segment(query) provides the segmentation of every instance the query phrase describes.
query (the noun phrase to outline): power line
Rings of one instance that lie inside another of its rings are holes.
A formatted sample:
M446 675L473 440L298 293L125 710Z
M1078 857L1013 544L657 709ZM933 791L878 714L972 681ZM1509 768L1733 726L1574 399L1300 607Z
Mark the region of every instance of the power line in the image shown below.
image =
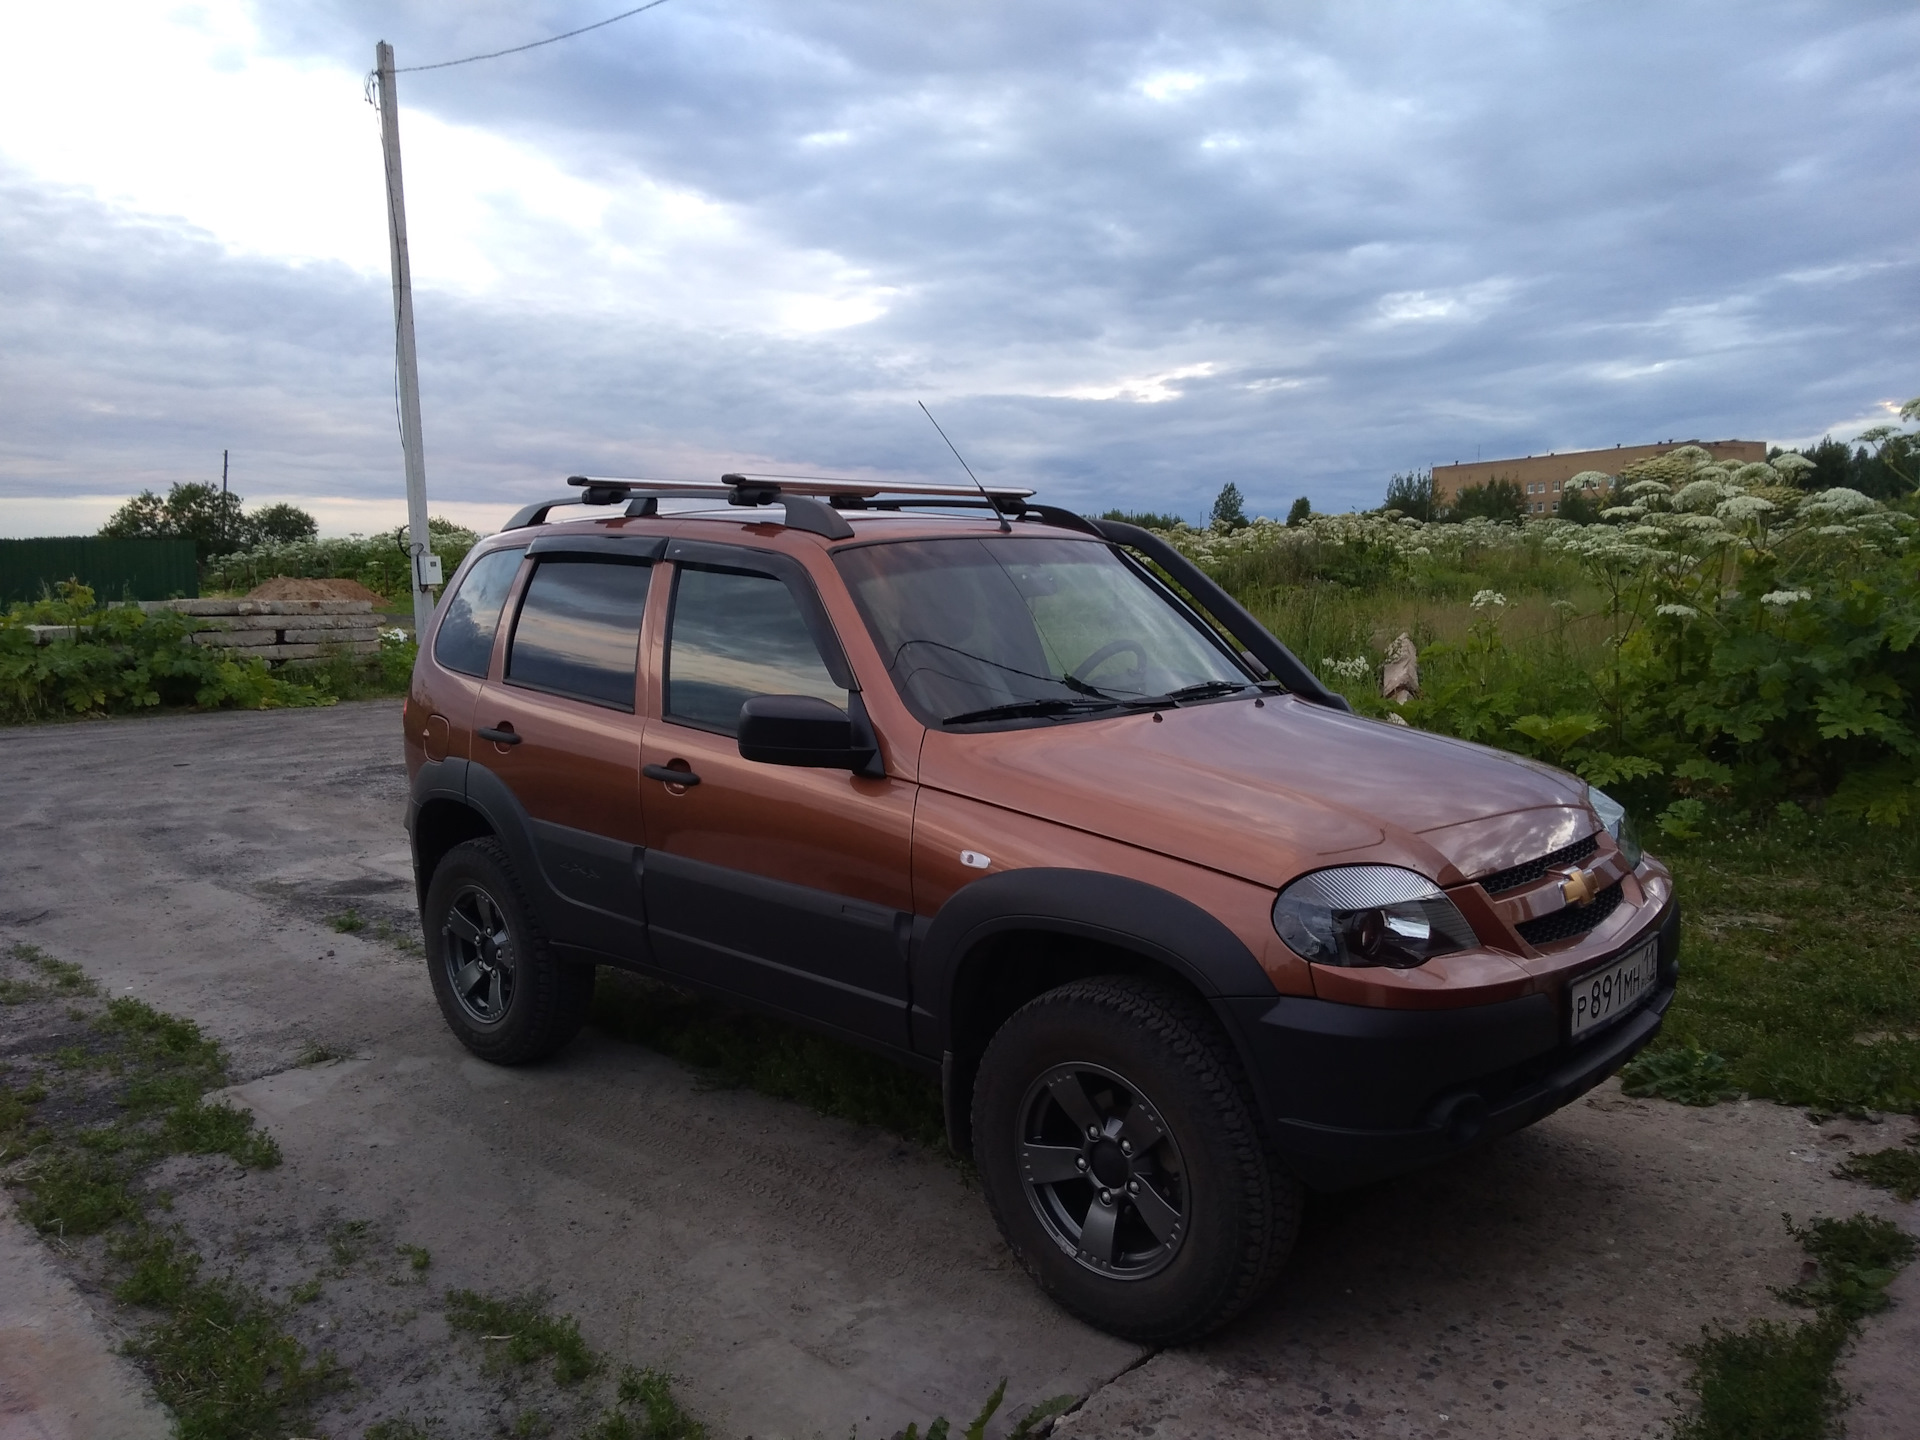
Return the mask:
M434 64L396 68L394 73L411 73L441 69L514 54L545 46L601 28L664 4L667 0L650 0L647 3L595 23L523 45Z

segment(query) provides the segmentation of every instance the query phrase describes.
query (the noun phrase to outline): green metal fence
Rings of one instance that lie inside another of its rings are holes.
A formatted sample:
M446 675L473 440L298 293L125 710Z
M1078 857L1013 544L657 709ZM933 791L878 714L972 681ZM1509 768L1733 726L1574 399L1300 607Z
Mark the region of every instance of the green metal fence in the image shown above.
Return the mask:
M92 536L0 540L0 603L37 599L60 581L76 579L91 587L100 601L149 600L198 596L198 575L194 542L189 539L109 539Z

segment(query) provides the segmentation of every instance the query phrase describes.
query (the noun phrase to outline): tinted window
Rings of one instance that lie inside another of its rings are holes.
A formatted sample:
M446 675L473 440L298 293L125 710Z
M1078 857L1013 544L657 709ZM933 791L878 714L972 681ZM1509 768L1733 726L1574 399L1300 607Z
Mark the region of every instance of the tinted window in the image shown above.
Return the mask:
M746 699L759 694L803 694L846 706L846 692L835 684L822 661L796 601L782 581L763 575L684 569L678 575L668 653L667 715L728 734L736 732L739 710Z
M1092 713L1199 685L1247 686L1251 679L1202 628L1102 544L1038 537L901 541L845 551L835 558L903 697L928 723L953 723L996 707L1034 705Z
M529 583L512 633L505 677L515 685L552 692L627 711L633 710L639 634L651 572L648 566L558 558L542 560Z
M476 561L450 599L435 638L434 655L438 663L449 669L484 678L504 603L525 552L517 548L489 553Z

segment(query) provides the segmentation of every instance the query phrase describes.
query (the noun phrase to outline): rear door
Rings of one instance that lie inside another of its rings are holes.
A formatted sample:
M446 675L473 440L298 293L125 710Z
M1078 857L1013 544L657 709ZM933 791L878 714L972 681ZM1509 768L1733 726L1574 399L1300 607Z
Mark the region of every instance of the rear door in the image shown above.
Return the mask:
M646 838L638 789L642 719L638 711L638 651L658 539L552 536L530 546L531 567L519 589L498 675L484 686L477 704L473 748L476 770L469 789L491 781L493 804L515 810L547 893L545 911L553 942L615 959L645 961L647 951L639 873Z
M737 752L737 719L742 702L755 694L808 694L845 708L858 702L850 670L805 568L787 555L676 540L667 555L674 564L661 670L660 717L650 721L642 742L647 777L641 782L649 837L644 893L656 965L690 980L724 989L871 1042L907 1048L907 937L911 914L910 835L915 786L910 781L750 762Z
M427 762L470 759L473 710L490 669L501 620L526 552L524 546L491 551L476 558L446 597L432 640L433 667L427 669L419 714L411 704L407 715L409 744L418 744Z

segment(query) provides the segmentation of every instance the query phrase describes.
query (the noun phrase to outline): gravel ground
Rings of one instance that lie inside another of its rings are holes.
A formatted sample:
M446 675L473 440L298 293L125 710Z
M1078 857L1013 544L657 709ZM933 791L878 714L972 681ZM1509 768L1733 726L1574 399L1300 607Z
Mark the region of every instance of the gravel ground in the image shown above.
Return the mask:
M14 730L0 831L0 942L29 939L110 987L194 1019L230 1048L242 1099L284 1147L281 1169L241 1173L223 1159L174 1161L165 1177L180 1220L210 1260L280 1297L319 1277L320 1298L289 1307L296 1334L335 1351L357 1380L315 1423L338 1440L396 1414L436 1421L444 1435L488 1435L531 1407L568 1423L567 1397L489 1373L475 1344L449 1334L438 1300L453 1285L502 1293L544 1287L612 1362L663 1368L716 1435L887 1435L913 1419L970 1415L1004 1375L1010 1415L1063 1391L1092 1396L1061 1428L1069 1436L1630 1436L1662 1433L1687 1371L1676 1350L1709 1324L1787 1313L1768 1290L1796 1279L1802 1257L1780 1219L1873 1210L1920 1230L1920 1210L1829 1175L1845 1151L1899 1142L1907 1122L1812 1124L1803 1113L1758 1102L1698 1110L1623 1098L1611 1084L1525 1133L1430 1172L1314 1203L1283 1284L1247 1317L1202 1347L1148 1355L1054 1311L1009 1260L964 1172L936 1154L751 1093L710 1089L673 1061L590 1032L551 1065L506 1072L469 1059L441 1024L419 959L369 931L337 935L324 921L347 906L403 930L412 923L396 702L313 711L176 717ZM1863 1395L1854 1435L1893 1436L1920 1409L1910 1305L1872 1322L1847 1376ZM79 1250L54 1261L108 1334L122 1323ZM0 1396L18 1392L34 1362L0 1327ZM430 1250L431 1269L413 1272L398 1245ZM299 1066L314 1044L350 1058ZM9 1289L20 1261L0 1247Z

